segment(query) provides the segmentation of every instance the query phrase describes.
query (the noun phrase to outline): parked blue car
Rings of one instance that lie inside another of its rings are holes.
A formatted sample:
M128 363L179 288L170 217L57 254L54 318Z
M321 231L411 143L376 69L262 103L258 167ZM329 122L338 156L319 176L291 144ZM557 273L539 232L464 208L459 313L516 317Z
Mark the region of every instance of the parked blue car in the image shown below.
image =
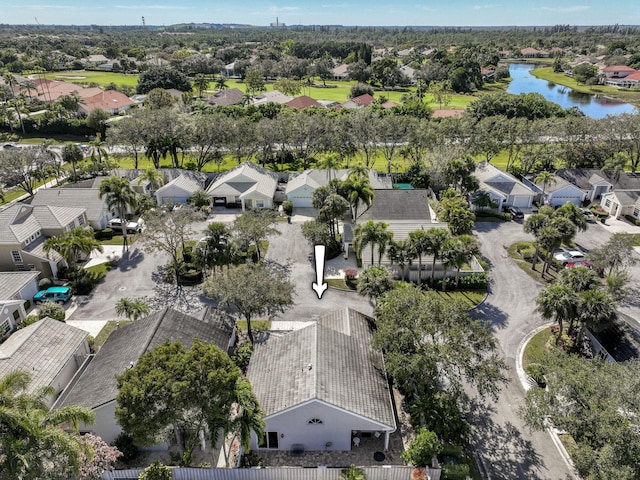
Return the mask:
M59 304L63 304L70 300L73 294L70 287L51 287L47 289L39 291L33 298L35 304L40 304L49 301L55 302Z

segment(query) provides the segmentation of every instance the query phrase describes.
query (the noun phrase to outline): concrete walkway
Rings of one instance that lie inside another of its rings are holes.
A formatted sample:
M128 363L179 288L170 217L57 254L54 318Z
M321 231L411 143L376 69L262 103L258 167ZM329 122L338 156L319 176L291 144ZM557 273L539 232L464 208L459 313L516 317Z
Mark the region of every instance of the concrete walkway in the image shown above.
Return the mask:
M640 234L640 227L632 224L625 220L616 219L613 217L608 217L605 224L599 222L598 224L603 228L611 233L619 233Z

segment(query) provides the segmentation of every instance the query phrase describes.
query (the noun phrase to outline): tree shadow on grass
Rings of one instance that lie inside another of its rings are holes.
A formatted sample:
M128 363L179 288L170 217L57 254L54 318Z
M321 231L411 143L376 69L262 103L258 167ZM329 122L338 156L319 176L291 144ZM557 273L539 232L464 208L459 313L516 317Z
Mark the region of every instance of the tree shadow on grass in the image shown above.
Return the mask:
M511 423L507 421L503 424L496 423L493 418L496 413L494 407L479 399L474 399L471 404L468 419L472 426L473 432L472 434L477 456L484 469L488 470L489 478L498 479L540 479L547 478L547 474L542 477L540 471L547 470L540 455L536 453L531 442L523 438L520 431Z

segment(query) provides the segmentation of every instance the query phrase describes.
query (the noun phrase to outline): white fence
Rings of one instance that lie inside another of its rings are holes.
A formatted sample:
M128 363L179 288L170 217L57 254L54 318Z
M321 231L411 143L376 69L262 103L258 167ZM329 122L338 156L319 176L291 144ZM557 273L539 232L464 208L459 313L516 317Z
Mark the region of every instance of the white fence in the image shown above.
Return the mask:
M173 480L340 480L342 468L313 468L291 467L273 467L271 468L227 469L183 468L172 468ZM412 467L402 466L384 466L380 467L363 467L367 480L411 480ZM133 469L129 470L118 470L111 472L107 472L102 475L102 480L137 480L143 469ZM430 480L440 480L441 469L428 469Z

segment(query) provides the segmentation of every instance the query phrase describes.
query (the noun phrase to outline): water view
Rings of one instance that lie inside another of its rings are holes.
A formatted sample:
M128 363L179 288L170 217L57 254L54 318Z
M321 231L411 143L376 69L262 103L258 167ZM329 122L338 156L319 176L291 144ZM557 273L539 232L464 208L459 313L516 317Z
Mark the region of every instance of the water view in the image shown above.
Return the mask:
M637 113L636 108L630 104L599 96L575 92L571 88L555 84L535 77L529 72L534 66L530 64L511 64L509 68L512 79L506 92L517 94L538 92L548 100L558 104L563 108L578 107L584 114L593 118L602 118L608 115L616 115L624 113Z

